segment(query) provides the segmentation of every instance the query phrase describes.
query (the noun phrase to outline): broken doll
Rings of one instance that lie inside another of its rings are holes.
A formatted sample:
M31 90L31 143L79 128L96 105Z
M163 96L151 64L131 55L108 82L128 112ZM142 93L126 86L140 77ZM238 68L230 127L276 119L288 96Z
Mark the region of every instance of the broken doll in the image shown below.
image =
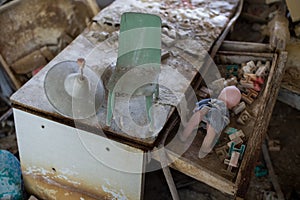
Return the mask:
M195 128L197 128L199 124L203 122L206 126L207 132L202 144L199 152L198 157L201 158L205 157L213 148L217 141L222 131L230 122L229 117L229 109L231 109L240 103L241 94L238 88L234 86L228 86L223 89L219 94L218 98L205 99L201 101L196 104L196 108L194 109L194 113L188 122L184 129L184 131L179 133L179 137L181 141L186 141L191 134Z

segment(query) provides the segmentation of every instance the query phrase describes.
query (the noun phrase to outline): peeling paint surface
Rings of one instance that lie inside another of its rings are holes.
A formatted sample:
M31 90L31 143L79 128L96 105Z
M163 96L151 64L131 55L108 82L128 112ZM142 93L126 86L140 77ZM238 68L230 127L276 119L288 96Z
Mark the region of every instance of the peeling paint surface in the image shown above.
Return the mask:
M102 187L103 191L112 195L112 200L128 200L128 199L124 193L123 189L120 189L120 191L118 191L115 189L113 187L109 182L109 179L105 179L106 185L103 185Z
M14 110L19 147L22 170L25 184L29 191L42 199L71 199L80 196L85 199L110 199L114 196L130 199L139 199L142 191L142 177L144 157L143 151L134 148L123 144L117 143L106 138L67 126L18 110ZM43 129L40 128L43 124Z
M43 176L47 181L49 178L49 182L51 182L51 179L55 179L56 181L61 182L59 181L65 182L74 186L79 186L80 184L81 183L70 179L70 177L72 177L78 175L78 173L70 171L68 168L68 170L64 169L57 172L52 169L50 170L45 169L45 168L35 166L26 167L24 171L23 169L23 174L26 175ZM66 172L68 173L63 173ZM62 174L59 174L60 173Z

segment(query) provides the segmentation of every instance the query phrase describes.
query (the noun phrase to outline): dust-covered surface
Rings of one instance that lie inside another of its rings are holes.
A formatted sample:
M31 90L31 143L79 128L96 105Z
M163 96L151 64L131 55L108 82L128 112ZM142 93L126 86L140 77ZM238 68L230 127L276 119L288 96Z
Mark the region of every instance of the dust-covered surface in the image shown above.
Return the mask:
M204 1L193 1L189 4L185 4L180 1L167 1L163 3L149 1L126 0L128 1L116 1L108 7L101 11L94 19L94 23L71 44L45 67L37 76L32 79L12 97L14 104L19 104L35 111L49 114L56 117L58 116L45 97L43 85L45 75L52 66L60 61L69 60L75 60L79 57L84 57L88 66L94 69L101 76L111 64L116 61L116 55L118 44L117 30L119 29L119 22L121 14L126 11L151 13L160 15L163 24L162 37L162 53L167 51L171 54L161 66L161 72L159 76L159 83L161 90L159 98L157 102L160 105L153 109L154 114L160 117L154 124L154 130L149 132L149 130L146 119L147 116L146 109L143 108L144 100L138 101L139 103L134 104L132 112L129 116L127 110L129 96L125 101L126 107L122 106L115 110L117 112L115 116L121 116L114 119L108 131L124 138L129 138L143 144L152 145L156 139L158 134L165 124L172 111L171 106L175 107L183 101L185 93L189 87L198 70L202 67L207 52L221 33L234 13L238 2L237 0L208 2ZM89 126L100 127L105 127L106 109L107 101L104 101L97 115L87 120L79 121ZM135 129L137 123L142 129ZM164 114L160 115L154 111L163 112ZM26 95L34 92L33 96ZM166 89L172 92L165 93ZM136 116L131 118L131 114ZM136 122L137 118L141 122ZM140 125L145 123L145 127ZM135 107L140 104L139 108ZM180 110L185 110L184 107Z

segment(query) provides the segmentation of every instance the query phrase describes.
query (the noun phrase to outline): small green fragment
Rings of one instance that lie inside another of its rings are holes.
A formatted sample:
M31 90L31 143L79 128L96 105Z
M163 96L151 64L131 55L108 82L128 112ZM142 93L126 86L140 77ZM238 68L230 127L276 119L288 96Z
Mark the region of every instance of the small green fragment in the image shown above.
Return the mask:
M230 135L238 131L238 130L232 127L228 127L225 129L225 133L229 135Z

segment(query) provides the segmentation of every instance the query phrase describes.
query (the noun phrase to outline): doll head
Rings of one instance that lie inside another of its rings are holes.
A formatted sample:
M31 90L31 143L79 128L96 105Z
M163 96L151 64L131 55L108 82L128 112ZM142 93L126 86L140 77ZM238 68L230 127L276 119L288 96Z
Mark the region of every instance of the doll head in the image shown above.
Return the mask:
M228 109L230 109L239 104L239 103L241 99L241 94L238 88L234 86L228 86L223 89L218 97L220 100L224 101Z

